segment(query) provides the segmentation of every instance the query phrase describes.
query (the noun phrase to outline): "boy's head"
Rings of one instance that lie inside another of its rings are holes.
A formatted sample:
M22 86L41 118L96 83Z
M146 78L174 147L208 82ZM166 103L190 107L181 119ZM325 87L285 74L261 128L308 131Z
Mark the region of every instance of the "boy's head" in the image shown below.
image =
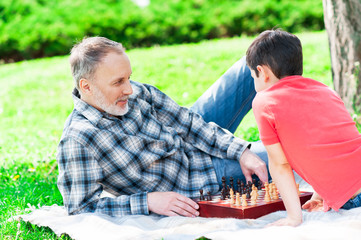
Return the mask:
M256 76L259 77L259 71L256 66L267 66L277 78L280 79L287 76L294 75L302 75L303 71L303 67L302 46L300 40L294 35L284 31L278 30L268 30L261 33L253 42L247 50L246 59L248 67L254 71Z

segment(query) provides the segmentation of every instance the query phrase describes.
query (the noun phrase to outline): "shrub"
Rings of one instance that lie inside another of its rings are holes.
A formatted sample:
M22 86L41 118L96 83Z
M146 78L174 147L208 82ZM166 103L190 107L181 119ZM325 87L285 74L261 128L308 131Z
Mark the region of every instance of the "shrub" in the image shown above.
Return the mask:
M3 61L16 61L26 59L67 54L74 43L86 36L101 35L122 43L127 48L201 41L207 39L236 36L243 34L251 35L275 27L280 27L285 30L292 32L307 30L317 30L324 29L322 5L322 1L304 0L265 0L261 1L245 0L240 1L236 0L151 0L151 4L144 8L137 7L131 0L105 0L101 1L79 0L54 0L50 1L42 0L9 0L0 2L0 56Z

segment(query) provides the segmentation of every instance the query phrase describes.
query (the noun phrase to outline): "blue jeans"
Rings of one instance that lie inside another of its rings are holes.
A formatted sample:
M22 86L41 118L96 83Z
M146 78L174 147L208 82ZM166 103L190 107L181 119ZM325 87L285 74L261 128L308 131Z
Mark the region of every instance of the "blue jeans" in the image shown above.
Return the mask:
M350 209L358 207L361 207L361 193L359 194L354 198L347 201L341 208L344 209Z
M252 102L256 94L254 86L254 81L251 76L251 72L246 64L245 57L239 60L218 79L195 103L191 108L191 110L201 115L206 122L214 122L233 133L234 133L244 117L250 110L252 106ZM244 181L246 180L243 174L238 161L227 159L221 159L213 157L212 159L219 185L222 186L221 178L225 176L228 182L229 177L233 177L236 183L237 178ZM252 144L250 150L259 156L268 165L268 157L265 149L262 143L259 141Z

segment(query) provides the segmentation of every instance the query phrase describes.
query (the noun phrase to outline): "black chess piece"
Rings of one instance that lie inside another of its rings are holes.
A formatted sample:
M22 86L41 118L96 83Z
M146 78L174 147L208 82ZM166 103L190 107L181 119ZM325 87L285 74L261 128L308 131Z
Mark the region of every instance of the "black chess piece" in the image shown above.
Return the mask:
M221 197L220 195L221 200L225 200L226 198L225 194L225 190L223 187L221 190Z
M237 179L237 192L241 193L242 191L241 183L240 179Z
M203 194L203 189L201 189L199 190L200 194L200 199L199 197L200 201L206 200L205 199L205 198Z
M211 192L207 192L207 201L212 201L212 199Z
M221 197L222 200L225 200L227 196L227 188L226 183L226 179L223 175L221 182L222 181Z
M250 195L252 187L247 187L246 192L246 198L249 199L250 199L251 195Z
M252 179L252 182L255 187L257 187L257 184L256 179Z
M262 189L262 183L259 179L258 184L258 188L257 186L258 190L260 190Z
M226 183L226 179L223 175L221 182L222 180L222 187L224 185L225 187Z
M234 189L234 178L232 177L230 177L230 187L233 191Z

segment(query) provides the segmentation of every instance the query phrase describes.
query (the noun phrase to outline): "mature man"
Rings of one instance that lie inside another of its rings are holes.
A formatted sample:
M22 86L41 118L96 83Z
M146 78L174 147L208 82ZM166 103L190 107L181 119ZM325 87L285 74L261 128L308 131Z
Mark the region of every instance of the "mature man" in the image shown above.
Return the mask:
M57 158L59 166L58 186L69 214L75 214L87 212L98 212L114 216L155 213L170 216L176 215L191 216L199 216L198 205L191 198L199 196L199 189L213 193L219 191L222 176L251 179L251 175L255 174L264 182L268 180L266 163L250 150L254 149L266 160L266 153L260 143L250 143L234 137L226 128L234 132L245 114L249 111L255 92L252 78L244 60L240 60L229 70L189 109L179 106L167 96L153 86L129 80L132 73L130 62L121 44L101 37L85 38L72 48L70 59L71 68L76 87L73 92L74 109L66 121L62 137L59 144ZM115 197L102 197L103 190L112 193ZM217 122L221 127L215 124L206 122Z

